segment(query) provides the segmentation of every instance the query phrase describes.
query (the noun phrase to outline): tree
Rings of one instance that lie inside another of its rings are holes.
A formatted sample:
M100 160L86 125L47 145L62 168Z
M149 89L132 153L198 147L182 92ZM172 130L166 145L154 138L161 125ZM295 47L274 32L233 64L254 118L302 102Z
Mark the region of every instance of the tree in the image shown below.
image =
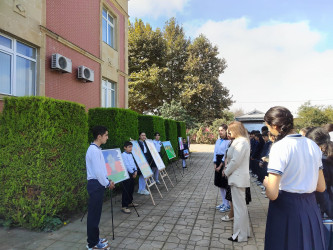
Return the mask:
M134 24L129 23L128 54L129 52L129 73L137 72L148 69L154 65L160 68L165 67L166 45L162 32L158 28L154 31L148 22L145 25L141 19L136 19Z
M185 68L186 72L184 90L182 93L182 99L181 101L188 114L197 118L198 122L203 122L208 121L209 123L218 118L222 118L222 113L224 109L231 105L232 102L229 96L229 90L224 87L218 78L224 71L227 66L226 61L223 59L218 58L218 48L212 45L206 37L201 35L195 39L191 45L189 45L188 52L189 56Z
M129 23L129 71L130 75L129 80L129 107L133 110L142 113L148 112L151 113L155 113L158 107L162 105L165 98L164 95L165 92L163 87L164 79L163 75L165 71L166 44L160 29L153 30L149 24L144 24L141 19L136 19L134 24Z
M168 119L172 119L178 121L183 121L186 123L186 127L188 128L192 128L196 126L196 122L195 118L188 115L186 111L181 105L180 103L174 100L172 100L170 104L166 103L163 104L160 108L160 114L163 118Z
M329 106L327 107L315 105L316 106L311 106L311 104L309 101L301 105L298 109L298 117L295 121L295 127L299 129L304 127L319 126L320 126L327 123L332 122L332 117L333 111L332 107Z
M166 97L165 102L170 104L172 100L180 101L180 97L179 92L181 93L184 82L185 74L186 76L185 66L188 59L188 55L187 51L190 41L186 38L182 27L177 23L175 18L172 18L166 22L164 27L163 34L166 44L166 71L164 75L165 79L165 85Z

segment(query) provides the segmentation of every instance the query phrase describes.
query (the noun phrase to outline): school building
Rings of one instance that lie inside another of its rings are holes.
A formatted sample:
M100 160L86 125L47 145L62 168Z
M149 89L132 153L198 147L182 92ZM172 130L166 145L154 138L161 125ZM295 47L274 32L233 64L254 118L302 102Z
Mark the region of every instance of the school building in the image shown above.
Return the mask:
M96 0L92 1L60 0L55 1L41 0L5 0L0 2L0 112L3 108L3 99L8 96L43 96L80 103L85 105L87 109L97 107L113 107L128 108L128 0Z

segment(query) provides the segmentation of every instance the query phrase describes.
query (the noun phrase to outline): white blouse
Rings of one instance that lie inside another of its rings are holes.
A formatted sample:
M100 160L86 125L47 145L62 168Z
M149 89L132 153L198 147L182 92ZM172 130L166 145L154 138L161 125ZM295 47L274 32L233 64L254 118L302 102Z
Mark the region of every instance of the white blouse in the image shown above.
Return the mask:
M297 134L295 135L288 135L281 140L273 144L270 153L270 158L267 172L281 175L280 188L278 189L293 193L311 193L315 191L317 186L319 171L322 167L322 154L320 149L316 143L309 139Z

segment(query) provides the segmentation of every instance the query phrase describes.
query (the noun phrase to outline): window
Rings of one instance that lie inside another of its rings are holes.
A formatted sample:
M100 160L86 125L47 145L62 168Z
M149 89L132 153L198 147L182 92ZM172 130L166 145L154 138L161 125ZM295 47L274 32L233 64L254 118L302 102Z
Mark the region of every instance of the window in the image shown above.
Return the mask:
M116 107L116 84L107 80L102 80L102 107Z
M17 96L24 96L35 95L36 81L36 66L37 52L36 48L31 47L16 40L2 35L0 33L0 93L5 94Z
M103 41L115 49L115 27L114 29L115 22L115 18L113 18L111 14L105 9L103 7L102 16L102 35Z

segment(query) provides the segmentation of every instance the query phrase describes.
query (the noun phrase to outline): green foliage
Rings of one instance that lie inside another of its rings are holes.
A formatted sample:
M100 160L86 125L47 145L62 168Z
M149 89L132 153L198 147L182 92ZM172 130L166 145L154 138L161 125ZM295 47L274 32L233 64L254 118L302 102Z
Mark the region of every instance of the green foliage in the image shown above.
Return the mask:
M224 71L227 66L225 60L218 57L219 52L217 47L212 45L208 39L205 36L201 35L195 39L188 49L189 57L185 67L186 73L184 90L181 95L181 103L187 111L189 115L196 118L199 123L207 122L209 123L218 118L222 118L222 111L232 104L231 98L229 96L229 90L225 88L219 80L219 77Z
M161 141L165 141L166 139L165 127L164 123L164 119L160 117L156 116L144 115L139 115L138 118L138 122L139 132L141 132L141 131L146 133L148 139L155 139L154 134L155 132L159 132L161 137L160 138Z
M87 133L88 129L87 118L84 106L74 103L41 97L14 97L6 98L0 124L0 180L1 184L0 193L0 217L7 221L11 221L12 225L35 229L44 227L47 218L64 218L67 214L81 209L87 200L86 183L85 154L88 146L87 141Z
M140 113L161 115L165 118L169 119L173 119L186 122L187 127L191 128L195 127L199 123L208 122L210 125L214 119L222 118L222 111L233 103L229 94L229 90L225 88L219 80L219 77L227 66L225 60L219 58L219 53L217 47L212 45L207 38L201 35L192 42L187 38L181 25L177 23L173 17L165 23L163 31L158 28L154 31L148 23L144 24L141 20L136 20L134 24L129 24L129 69L130 75L129 80L129 107L134 110Z
M177 122L177 136L179 137L186 138L186 126L185 122Z
M123 149L123 145L125 141L129 141L130 138L137 139L138 135L138 114L133 111L128 109L114 108L95 108L93 109L89 109L88 114L88 122L90 131L94 126L99 125L104 126L108 128L109 136L107 143L101 146L103 149L118 148ZM92 142L93 141L93 137L91 133L89 133L89 141Z
M139 125L139 134L141 131L146 133L148 139L155 139L154 134L156 132L160 133L160 140L162 141L166 141L166 138L165 121L162 117L146 115L139 115L138 119ZM164 148L162 147L161 151L163 158L164 163L167 164L168 160L167 156L164 152Z
M177 122L170 119L166 119L164 120L165 124L166 140L171 142L171 144L178 158L178 138Z
M196 126L196 119L188 114L186 110L183 107L180 102L177 102L173 100L170 104L166 103L165 103L161 106L159 110L162 117L166 119L170 119L178 121L183 121L185 122L187 127L192 128Z
M333 122L333 108L330 106L326 107L322 106L318 106L316 105L312 106L310 102L307 102L298 108L298 118L296 118L294 122L295 124L295 128L300 129L306 127L316 126L320 126L325 124L328 123Z

